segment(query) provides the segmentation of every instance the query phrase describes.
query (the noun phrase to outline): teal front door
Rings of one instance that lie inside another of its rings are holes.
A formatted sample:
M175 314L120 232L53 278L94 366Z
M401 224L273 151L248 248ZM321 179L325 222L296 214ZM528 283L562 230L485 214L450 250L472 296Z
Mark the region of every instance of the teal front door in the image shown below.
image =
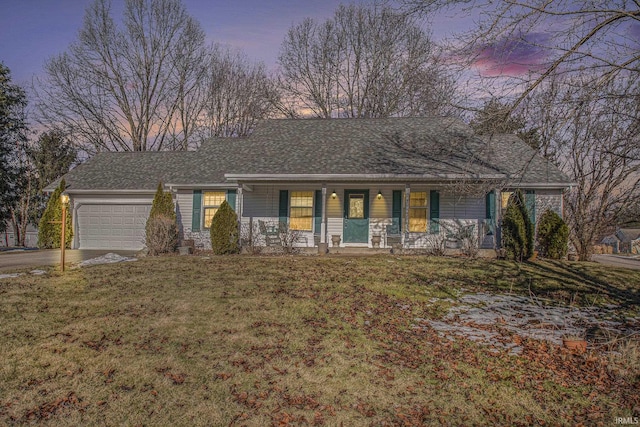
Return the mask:
M343 238L344 243L363 243L367 244L369 239L369 190L345 190L344 199L344 215Z

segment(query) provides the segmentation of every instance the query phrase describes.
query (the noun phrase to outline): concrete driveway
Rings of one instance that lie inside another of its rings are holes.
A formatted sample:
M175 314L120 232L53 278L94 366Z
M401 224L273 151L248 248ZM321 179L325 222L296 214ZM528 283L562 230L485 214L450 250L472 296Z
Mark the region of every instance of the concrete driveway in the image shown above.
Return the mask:
M620 267L638 270L640 270L640 258L635 258L626 256L612 255L598 254L600 255L593 255L591 260L599 263L616 267Z
M20 250L0 252L0 271L16 270L31 267L41 267L46 266L59 265L60 261L60 250ZM65 250L65 256L66 266L86 260L98 257L108 253L113 252L123 256L134 256L137 251L91 250Z

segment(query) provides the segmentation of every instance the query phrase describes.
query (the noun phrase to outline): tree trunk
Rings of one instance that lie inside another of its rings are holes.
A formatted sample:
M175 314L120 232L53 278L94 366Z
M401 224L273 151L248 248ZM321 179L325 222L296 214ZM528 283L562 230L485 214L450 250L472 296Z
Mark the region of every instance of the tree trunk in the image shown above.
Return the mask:
M12 227L14 231L14 246L19 247L23 247L24 245L24 237L21 233L21 228L18 223L16 219L15 213L16 212L12 211L12 216L11 220L12 224Z
M577 250L578 260L581 261L590 261L592 253L592 247L590 243L591 242L580 242L579 247L578 245Z

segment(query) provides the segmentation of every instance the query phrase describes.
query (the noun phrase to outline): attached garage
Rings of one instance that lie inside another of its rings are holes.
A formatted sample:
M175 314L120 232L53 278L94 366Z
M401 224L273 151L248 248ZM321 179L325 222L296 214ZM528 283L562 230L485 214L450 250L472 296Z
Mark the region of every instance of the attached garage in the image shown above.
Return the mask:
M152 204L97 204L80 204L76 210L76 246L80 249L139 250L144 248L145 226Z

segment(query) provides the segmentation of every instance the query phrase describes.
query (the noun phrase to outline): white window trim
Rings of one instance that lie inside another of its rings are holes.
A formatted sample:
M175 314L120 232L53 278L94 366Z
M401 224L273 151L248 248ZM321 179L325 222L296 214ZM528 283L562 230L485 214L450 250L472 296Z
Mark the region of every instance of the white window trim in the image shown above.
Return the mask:
M226 201L227 197L226 191L202 191L202 208L201 206L202 217L201 222L202 230L210 230L211 227L206 227L206 209L210 209L214 208L217 210L222 205L205 205L206 193L224 193L224 201ZM213 215L212 218L213 220Z

